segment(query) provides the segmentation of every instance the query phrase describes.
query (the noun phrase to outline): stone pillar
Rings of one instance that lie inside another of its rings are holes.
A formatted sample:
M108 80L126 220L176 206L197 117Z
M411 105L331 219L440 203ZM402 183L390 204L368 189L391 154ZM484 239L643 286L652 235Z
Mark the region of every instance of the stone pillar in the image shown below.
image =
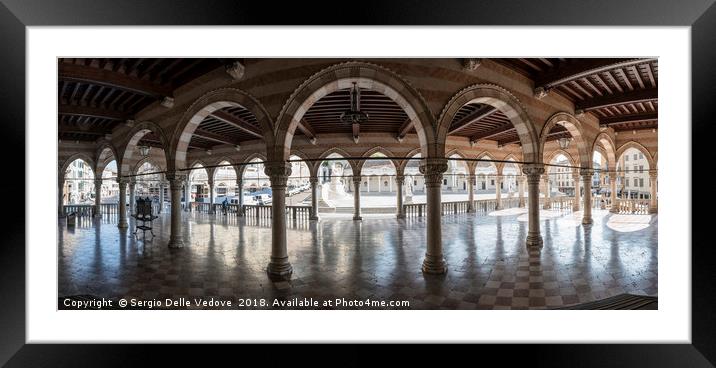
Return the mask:
M653 214L658 212L657 197L657 178L658 178L656 170L649 170L650 186L650 203L649 212Z
M117 226L120 228L127 228L128 226L127 220L126 193L127 185L129 181L127 178L117 178L119 185L119 192L118 207L119 217Z
M580 174L582 178L584 190L584 205L582 224L585 225L589 225L593 222L591 214L592 207L591 184L592 176L593 172L589 169L580 169Z
M397 197L397 218L399 219L406 218L403 210L403 188L405 177L402 175L397 175L395 178L396 183Z
M519 207L521 208L525 207L524 193L524 189L526 178L525 176L520 176L518 179L519 202Z
M243 207L244 203L243 194L243 181L241 177L240 177L236 179L237 191L236 195L238 196L238 207L239 205L238 216L240 217L244 216Z
M422 267L423 272L429 274L443 274L447 272L447 265L444 259L442 249L441 226L441 189L443 177L443 173L447 170L448 166L445 158L427 158L421 165L419 169L424 176L427 198L427 248Z
M165 186L164 182L161 182L159 186L159 204L158 213L162 213L162 212L164 205L164 192Z
M184 189L185 207L185 211L190 211L191 207L190 199L191 193L191 180L190 182L189 177L187 174L187 178L184 184Z
M527 247L542 247L543 241L540 234L539 219L539 187L541 176L545 171L543 165L539 164L528 164L523 167L523 173L527 175L528 191L528 232L526 240Z
M575 170L573 174L573 178L575 190L575 196L573 204L573 211L579 211L581 206L581 192L580 179L579 172Z
M100 178L94 180L95 190L95 204L94 217L101 217L101 191L102 179Z
M58 181L58 218L63 218L65 217L64 208L64 182L65 182L64 178L60 178Z
M312 209L311 214L309 220L318 220L318 198L319 194L318 187L318 176L311 176L309 180L310 180L311 190L311 203Z
M474 173L470 173L468 177L468 203L467 212L471 213L474 212L474 185L476 177Z
M549 176L546 172L543 177L544 183L545 197L543 209L549 209L551 208L550 189L549 180Z
M354 196L354 213L353 220L362 220L360 209L360 194L361 176L353 176ZM368 178L368 187L370 184L370 178Z
M214 181L213 180L209 181L208 180L209 192L209 211L210 215L215 213L214 208Z
M272 190L272 244L270 261L267 267L267 273L270 279L275 281L282 280L289 280L292 274L292 267L288 259L287 248L286 225L286 208L285 201L287 180L291 173L291 165L285 162L272 162L265 164L264 169L265 173L269 178Z
M617 180L616 175L611 175L609 176L610 188L611 205L610 212L613 213L617 213L619 212L617 194L616 195L617 189L616 182Z
M136 192L136 181L132 178L129 182L129 199L130 215L134 214L136 211L135 205L136 201L136 196L135 198Z
M496 210L502 209L501 200L501 185L502 179L500 174L499 173L496 177L495 181L496 185Z
M171 217L170 240L168 246L170 248L180 248L184 246L181 221L181 197L182 185L185 180L183 175L176 173L166 174L170 187L171 213Z

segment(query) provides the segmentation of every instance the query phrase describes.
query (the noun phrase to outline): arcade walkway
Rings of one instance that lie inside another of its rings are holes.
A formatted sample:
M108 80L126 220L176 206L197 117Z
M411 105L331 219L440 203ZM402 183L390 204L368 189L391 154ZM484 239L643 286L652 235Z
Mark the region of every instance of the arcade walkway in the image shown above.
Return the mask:
M287 222L288 251L293 267L292 281L270 282L265 270L271 251L271 221L256 224L253 219L216 216L198 213L182 213L185 248L169 249L169 210L155 224L154 241L136 240L130 231L119 229L114 218L80 220L74 229L68 229L63 219L59 225L59 297L84 294L112 298L169 298L211 296L219 299L258 298L289 300L296 298L332 299L336 298L409 301L409 309L543 309L588 302L623 293L657 295L657 215L615 215L603 210L593 210L594 225L586 228L581 225L581 212L540 211L540 226L544 241L544 249L529 254L525 242L527 228L526 209L508 209L487 215L464 214L442 217L444 254L450 271L442 276L425 275L420 271L426 248L425 218L401 220L390 217L365 217L361 223L345 218L323 218L317 222Z

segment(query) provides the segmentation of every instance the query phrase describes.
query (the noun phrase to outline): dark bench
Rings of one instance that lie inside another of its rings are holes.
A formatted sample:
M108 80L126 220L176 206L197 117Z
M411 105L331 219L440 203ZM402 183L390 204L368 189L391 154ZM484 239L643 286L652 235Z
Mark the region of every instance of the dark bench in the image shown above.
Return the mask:
M134 234L136 235L137 231L142 230L144 238L146 230L151 232L152 236L152 240L155 235L153 232L152 225L154 219L158 218L158 216L153 214L153 210L152 201L149 197L143 198L139 197L136 201L135 207L137 212L131 216L135 219L135 229Z

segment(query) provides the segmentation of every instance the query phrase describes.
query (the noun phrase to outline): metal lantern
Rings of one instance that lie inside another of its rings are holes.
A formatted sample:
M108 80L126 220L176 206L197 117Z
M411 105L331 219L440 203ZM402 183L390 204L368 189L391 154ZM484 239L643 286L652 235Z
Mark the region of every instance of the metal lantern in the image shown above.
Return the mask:
M562 149L567 149L571 141L571 138L562 137L564 138L558 138L559 147Z
M141 145L143 146L139 146L139 150L141 155L145 157L149 155L150 147L146 145Z
M359 124L368 120L368 115L360 110L360 90L357 86L355 82L353 82L353 87L351 91L350 98L350 109L342 113L340 117L341 121L348 124Z

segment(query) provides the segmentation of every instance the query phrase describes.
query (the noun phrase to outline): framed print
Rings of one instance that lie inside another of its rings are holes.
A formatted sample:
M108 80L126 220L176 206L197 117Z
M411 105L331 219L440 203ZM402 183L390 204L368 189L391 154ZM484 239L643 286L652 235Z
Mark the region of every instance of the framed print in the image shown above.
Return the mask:
M707 171L709 120L714 92L713 41L716 7L697 0L673 10L667 2L538 5L526 2L463 4L364 4L338 24L291 3L278 14L264 5L233 2L144 4L129 9L114 3L5 1L0 13L6 56L2 60L7 162L24 163L24 170L8 170L7 234L3 254L0 361L10 366L52 366L135 364L146 348L126 343L397 343L482 343L475 349L492 349L499 342L508 354L519 343L528 352L520 360L543 354L549 365L587 365L710 366L716 358L712 308L714 288L710 246L691 237L691 229L706 229L708 216L692 211L708 207L708 174L695 181L693 173ZM12 203L22 190L25 206ZM361 354L341 345L347 356Z

